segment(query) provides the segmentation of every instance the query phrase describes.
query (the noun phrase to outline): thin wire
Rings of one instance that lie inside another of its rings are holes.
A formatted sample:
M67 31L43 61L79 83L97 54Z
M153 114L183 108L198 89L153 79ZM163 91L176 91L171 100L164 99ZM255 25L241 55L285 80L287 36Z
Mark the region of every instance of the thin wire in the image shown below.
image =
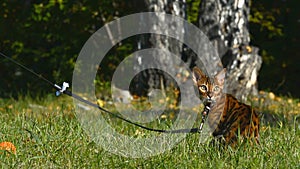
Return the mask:
M201 132L202 128L181 129L175 130L169 130L155 129L144 126L126 119L101 107L100 106L89 101L84 99L81 97L71 92L72 91L64 90L63 93L80 101L105 112L128 123L132 124L138 127L142 128L146 130L162 133L197 133ZM60 90L61 89L60 86L59 86L45 78L40 74L37 73L18 62L9 57L1 52L0 51L0 55L1 55L7 59L14 63L43 80L49 84L56 89ZM208 115L209 110L210 109L204 109L203 114L205 110ZM202 123L204 123L204 120L202 116Z
M199 128L183 129L173 130L169 130L155 129L144 126L126 119L120 116L105 109L94 103L90 102L75 94L71 92L66 90L65 92L64 90L64 94L66 94L78 100L91 106L99 109L100 110L104 111L104 112L109 114L126 122L134 125L138 127L142 128L146 130L151 131L162 133L197 133L199 132Z
M26 70L38 77L51 85L54 86L54 83L53 83L47 79L42 76L42 75L37 73L30 69L20 63L9 57L1 52L0 51L0 55L1 55L7 59L21 67Z

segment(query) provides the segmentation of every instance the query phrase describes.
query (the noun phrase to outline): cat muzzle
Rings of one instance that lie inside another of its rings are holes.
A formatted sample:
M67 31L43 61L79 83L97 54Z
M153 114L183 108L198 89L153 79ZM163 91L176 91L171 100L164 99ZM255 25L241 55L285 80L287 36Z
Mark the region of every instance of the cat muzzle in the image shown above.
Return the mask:
M209 104L213 102L213 101L210 96L207 96L207 99L205 99L205 104Z
M204 105L208 105L213 106L216 101L212 99L212 98L208 96L206 99L204 99L203 103Z

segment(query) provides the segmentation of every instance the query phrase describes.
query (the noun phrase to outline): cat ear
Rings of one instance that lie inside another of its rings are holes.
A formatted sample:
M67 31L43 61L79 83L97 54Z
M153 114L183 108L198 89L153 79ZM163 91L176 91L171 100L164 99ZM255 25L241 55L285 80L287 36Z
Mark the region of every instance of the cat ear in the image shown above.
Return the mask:
M219 84L224 84L226 72L226 68L223 69L218 73L217 74L215 77L215 78Z
M196 85L197 83L197 81L202 78L206 76L202 73L202 72L198 67L194 67L193 70L193 80Z

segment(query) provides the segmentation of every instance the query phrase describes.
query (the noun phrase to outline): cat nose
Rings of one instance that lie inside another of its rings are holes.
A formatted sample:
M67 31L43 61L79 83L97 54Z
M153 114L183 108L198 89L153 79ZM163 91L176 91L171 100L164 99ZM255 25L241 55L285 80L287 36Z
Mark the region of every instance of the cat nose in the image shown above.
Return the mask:
M211 103L212 101L212 99L208 94L207 99L207 103Z

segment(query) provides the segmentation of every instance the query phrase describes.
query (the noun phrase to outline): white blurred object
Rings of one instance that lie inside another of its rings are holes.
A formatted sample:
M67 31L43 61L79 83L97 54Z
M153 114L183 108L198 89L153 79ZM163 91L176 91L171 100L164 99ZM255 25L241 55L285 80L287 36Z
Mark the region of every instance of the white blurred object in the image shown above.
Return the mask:
M129 90L126 90L118 88L114 85L112 85L112 97L115 102L119 102L121 103L128 104L133 100L133 96L130 94Z

